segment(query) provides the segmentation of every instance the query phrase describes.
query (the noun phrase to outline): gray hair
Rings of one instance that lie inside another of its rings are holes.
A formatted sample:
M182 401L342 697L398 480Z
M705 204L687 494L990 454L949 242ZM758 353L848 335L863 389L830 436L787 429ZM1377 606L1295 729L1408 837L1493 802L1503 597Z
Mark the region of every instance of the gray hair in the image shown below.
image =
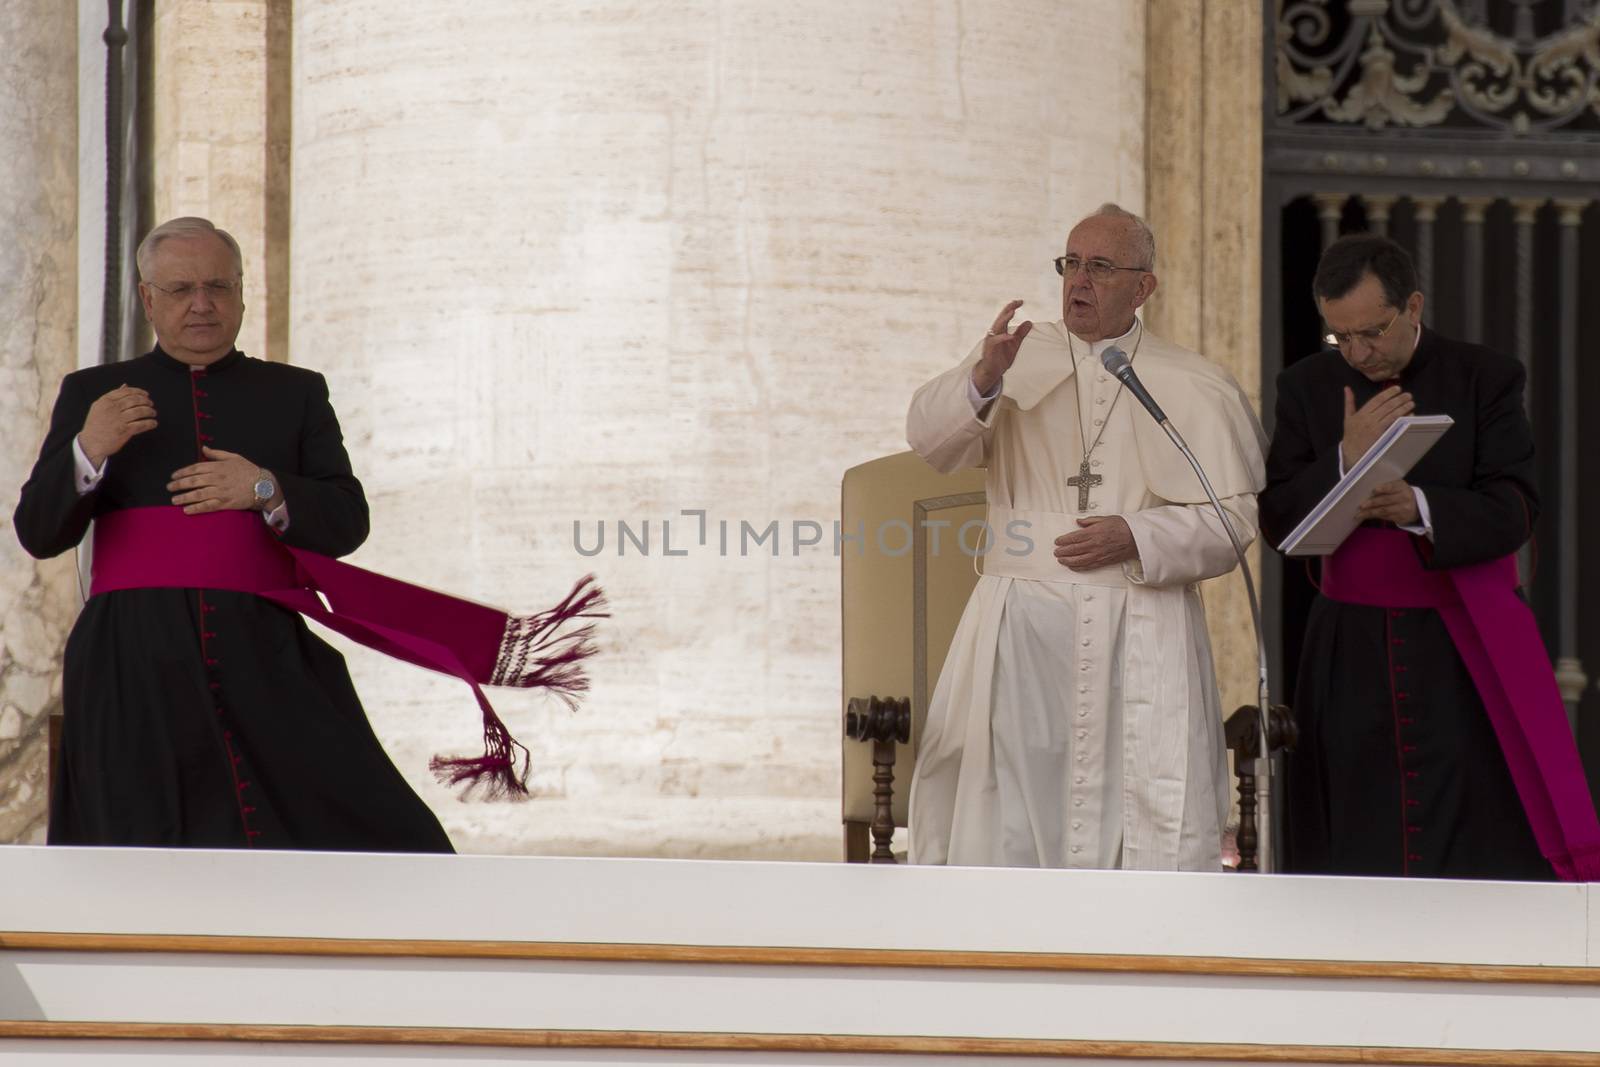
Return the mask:
M1133 232L1133 250L1137 266L1146 271L1153 271L1155 263L1155 238L1148 224L1139 216L1112 202L1106 202L1087 217L1108 217L1127 220L1132 223Z
M136 253L136 263L140 279L148 281L156 252L160 244L170 238L180 237L213 236L219 238L231 252L235 261L238 274L242 277L242 255L239 244L231 234L217 227L210 221L204 218L191 216L175 218L159 225L150 231L139 244Z

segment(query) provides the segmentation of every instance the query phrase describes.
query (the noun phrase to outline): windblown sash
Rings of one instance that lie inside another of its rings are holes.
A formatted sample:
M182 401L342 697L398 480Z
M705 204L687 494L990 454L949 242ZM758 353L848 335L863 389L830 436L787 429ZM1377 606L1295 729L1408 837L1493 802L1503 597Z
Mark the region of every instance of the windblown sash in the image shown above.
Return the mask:
M1514 556L1442 571L1425 571L1407 532L1363 527L1358 529L1323 563L1322 594L1336 601L1389 608L1431 608L1439 612L1485 706L1539 846L1562 880L1600 882L1600 825L1546 651L1530 608L1516 595L1517 575Z
M410 584L280 542L255 513L233 510L186 516L179 506L122 509L95 518L91 596L120 589L174 587L250 592L315 620L363 645L409 663L458 677L471 687L483 715L484 754L480 756L434 756L429 765L439 779L451 785L466 783L468 793L481 786L490 797L526 796L530 756L495 713L481 685L548 689L572 706L589 685L583 661L595 652L592 622L568 623L606 617L603 593L588 575L557 606L535 615L518 615Z

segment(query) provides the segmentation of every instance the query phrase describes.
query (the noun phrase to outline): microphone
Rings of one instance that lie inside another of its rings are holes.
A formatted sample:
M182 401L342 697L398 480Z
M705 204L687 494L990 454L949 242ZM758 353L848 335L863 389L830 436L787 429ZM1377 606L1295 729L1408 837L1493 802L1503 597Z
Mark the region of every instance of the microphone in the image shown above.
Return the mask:
M1263 795L1261 809L1264 824L1259 835L1259 870L1269 871L1276 862L1275 847L1269 847L1275 836L1275 820L1270 817L1272 800L1272 761L1269 754L1270 706L1268 660L1257 594L1242 542L1199 462L1176 429L1133 371L1129 357L1118 347L1110 346L1099 357L1106 371L1116 377L1141 403L1185 457L1195 472L1234 549L1247 591L1258 652L1258 701L1260 750L1257 775L1258 793Z
M1139 401L1158 423L1166 426L1169 421L1159 406L1143 385L1132 368L1131 361L1125 352L1113 345L1104 350L1100 358L1105 369L1122 383Z

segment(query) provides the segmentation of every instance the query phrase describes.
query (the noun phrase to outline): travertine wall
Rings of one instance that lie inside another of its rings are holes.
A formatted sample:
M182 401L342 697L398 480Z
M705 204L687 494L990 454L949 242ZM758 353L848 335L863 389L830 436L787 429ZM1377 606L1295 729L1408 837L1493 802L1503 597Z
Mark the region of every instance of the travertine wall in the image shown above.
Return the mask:
M42 440L60 379L75 366L76 298L77 24L73 5L53 0L11 0L0 7L0 158L0 417L0 487L4 488L7 521ZM25 554L9 530L0 539L0 842L42 843L44 834L47 716L60 709L60 656L78 602L71 555L39 564Z
M205 216L238 239L244 256L246 316L237 345L257 358L286 359L288 345L289 115L290 0L157 0L152 28L151 59L152 188L154 222L185 215Z
M535 751L538 798L529 805L461 805L425 778L429 753L473 747L475 710L465 688L353 649L351 667L381 736L464 850L832 858L838 856L838 565L831 549L840 475L849 465L904 448L903 415L912 388L966 353L1004 300L1020 296L1039 319L1059 317L1059 282L1050 265L1072 220L1109 198L1141 210L1145 191L1144 5L1097 1L636 3L299 0L294 4L292 361L327 373L355 462L373 501L375 532L356 562L507 606L542 607L592 569L615 601L591 696L576 715L535 695L498 692L494 700ZM650 526L649 552L618 552L617 521ZM779 539L740 555L740 522L759 532L776 520ZM605 525L605 550L588 559L574 547L575 522L589 550ZM709 526L704 544L683 509L704 509Z
M1261 366L1260 336L1262 208L1261 85L1262 9L1257 0L1148 0L1147 39L1148 218L1158 237L1160 287L1146 311L1147 323L1165 336L1201 352L1230 371L1259 410ZM1202 585L1225 714L1258 700L1258 656L1245 585L1236 572ZM1259 577L1259 544L1248 554ZM1273 700L1286 702L1289 695L1274 687Z

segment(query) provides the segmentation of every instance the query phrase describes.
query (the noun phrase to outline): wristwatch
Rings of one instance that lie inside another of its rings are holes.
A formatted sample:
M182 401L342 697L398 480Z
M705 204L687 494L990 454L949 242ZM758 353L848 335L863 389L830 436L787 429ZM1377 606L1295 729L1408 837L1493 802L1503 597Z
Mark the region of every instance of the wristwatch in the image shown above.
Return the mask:
M277 492L277 486L270 471L263 468L258 470L257 477L253 487L256 507L264 509Z

